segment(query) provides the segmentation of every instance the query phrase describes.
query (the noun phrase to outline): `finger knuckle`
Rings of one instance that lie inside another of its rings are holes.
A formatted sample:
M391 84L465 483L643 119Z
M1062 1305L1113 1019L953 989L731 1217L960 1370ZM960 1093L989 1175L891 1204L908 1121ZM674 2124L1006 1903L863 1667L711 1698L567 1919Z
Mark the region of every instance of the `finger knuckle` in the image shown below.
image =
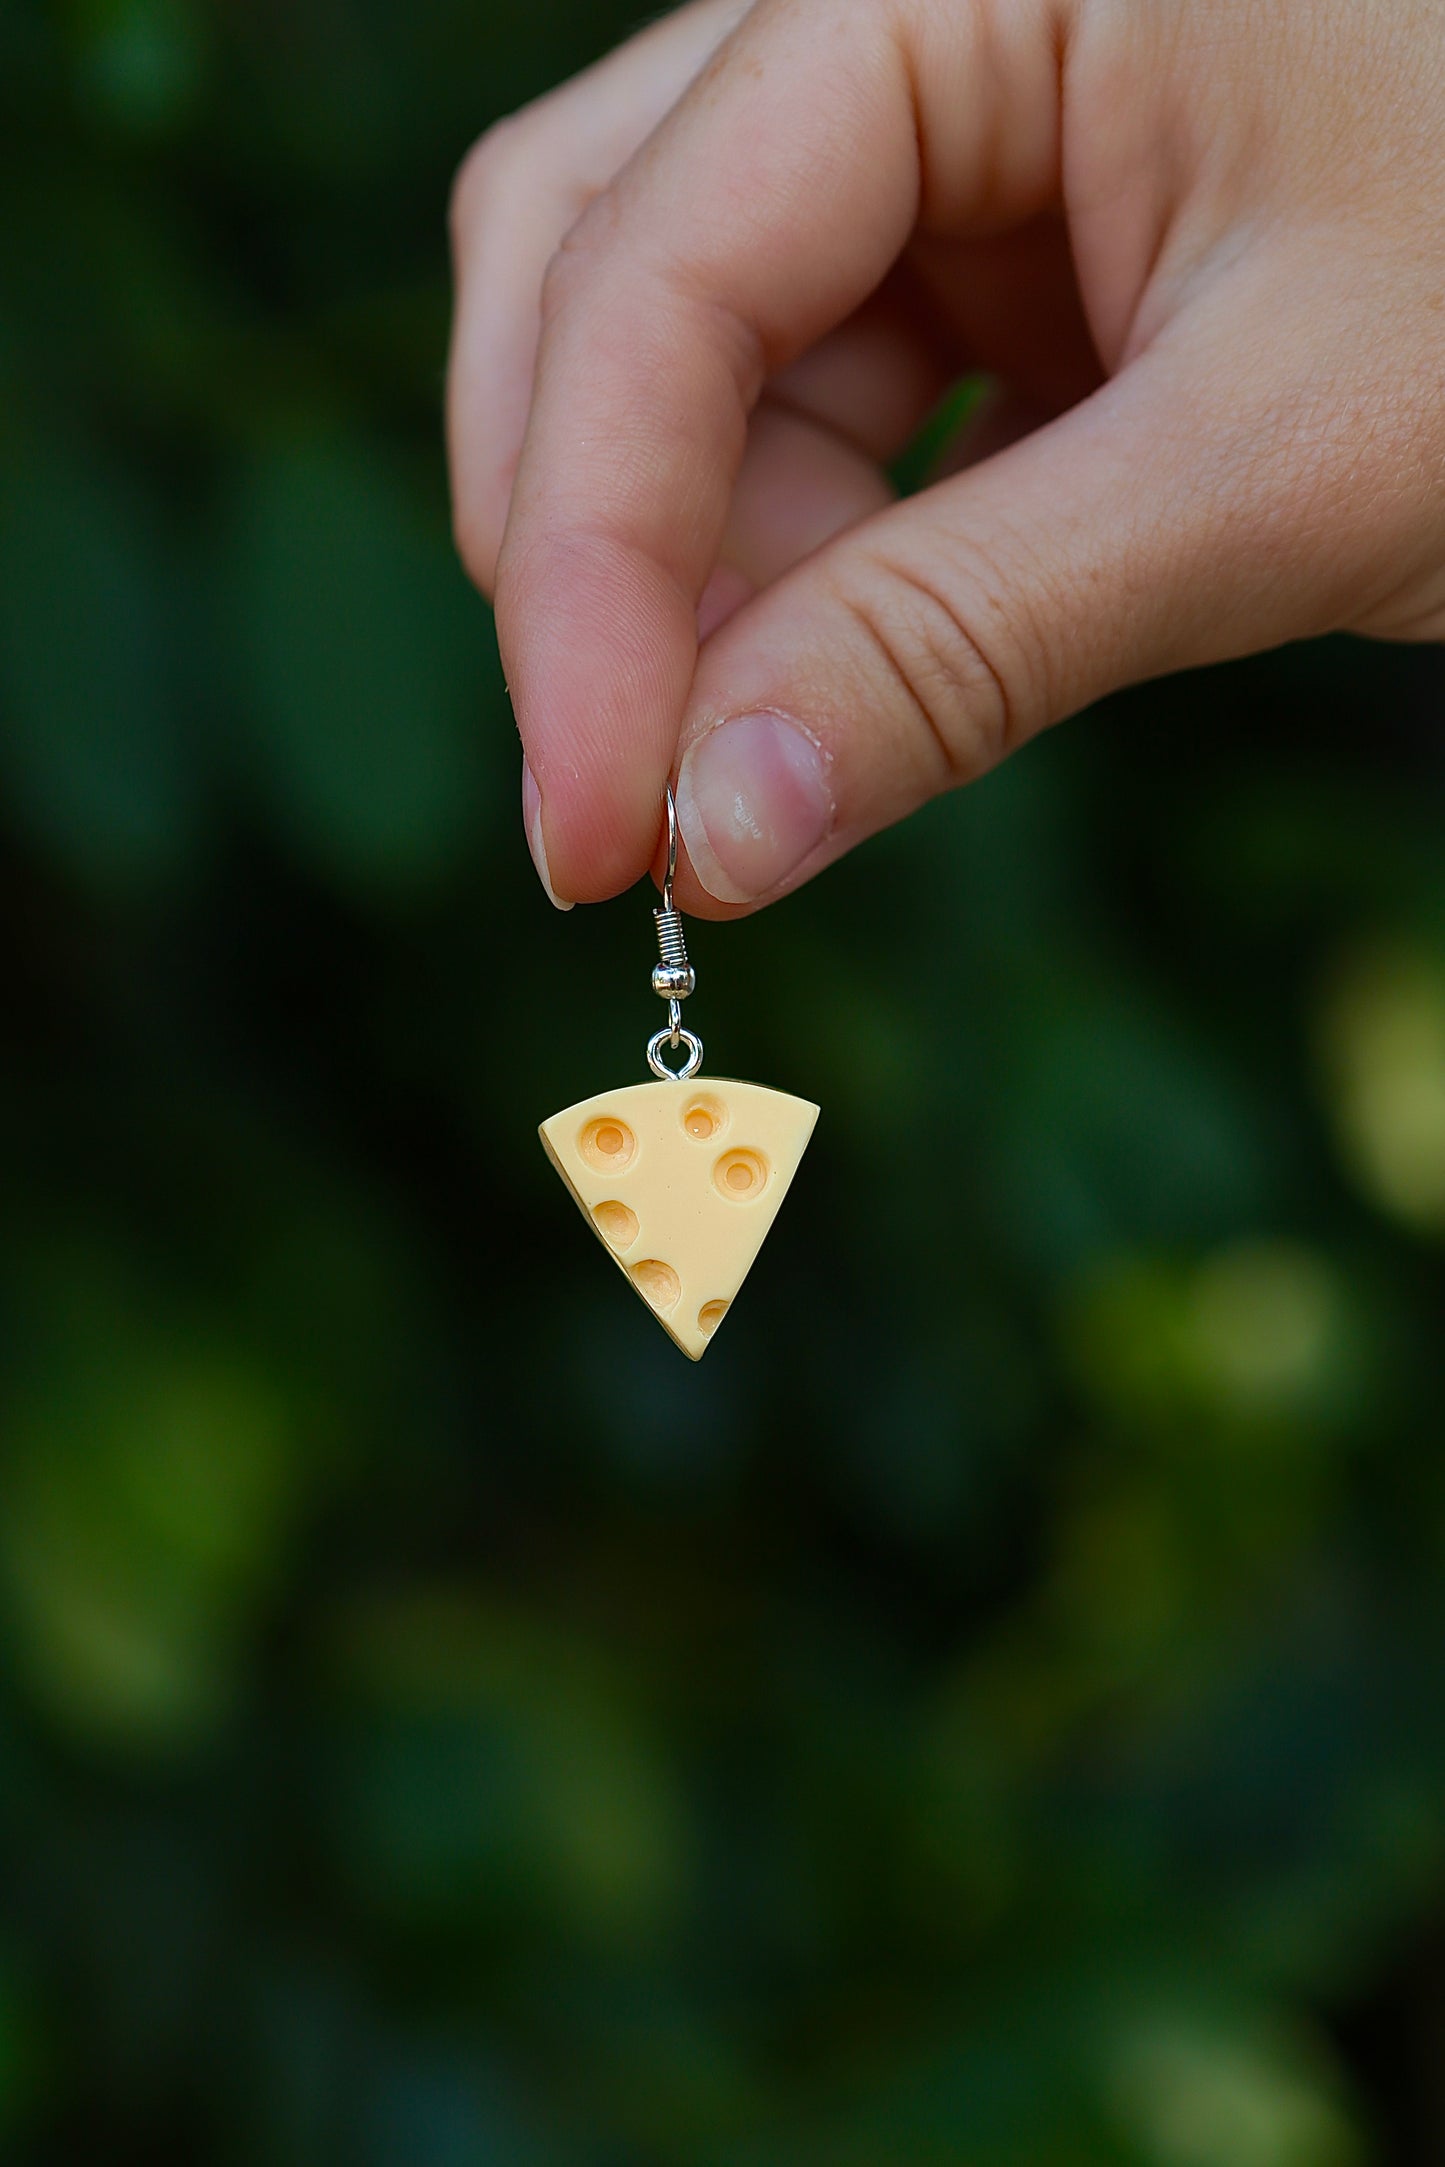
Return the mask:
M515 185L519 157L528 131L522 115L509 115L495 122L470 146L454 178L449 201L448 224L454 247L461 244Z
M978 582L957 583L938 567L894 557L876 560L867 579L854 583L844 601L882 669L920 727L922 745L929 749L937 787L974 780L1002 760L1020 739L1022 694L1014 644L1005 631L1002 615Z
M615 237L618 221L617 207L610 193L605 191L591 196L563 234L544 271L541 289L541 318L544 329L589 286L611 240Z
M495 522L475 503L464 500L458 495L454 502L452 521L453 542L467 576L489 598L494 591L500 539Z

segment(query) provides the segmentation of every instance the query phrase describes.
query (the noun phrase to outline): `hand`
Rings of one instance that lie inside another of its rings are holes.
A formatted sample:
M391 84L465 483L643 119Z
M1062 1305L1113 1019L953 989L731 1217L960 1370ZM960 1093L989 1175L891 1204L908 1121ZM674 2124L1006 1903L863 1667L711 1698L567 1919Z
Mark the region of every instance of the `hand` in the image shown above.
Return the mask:
M675 774L685 854L678 901L705 915L774 898L939 791L976 776L1046 725L1126 682L1338 627L1406 639L1445 632L1445 13L1419 0L757 0L695 0L588 73L482 139L461 172L453 208L459 295L448 395L457 536L472 577L496 599L499 637L523 741L529 839L554 899L598 900L655 864L664 779ZM972 369L997 378L1003 396L933 488L896 504L883 470L952 380Z

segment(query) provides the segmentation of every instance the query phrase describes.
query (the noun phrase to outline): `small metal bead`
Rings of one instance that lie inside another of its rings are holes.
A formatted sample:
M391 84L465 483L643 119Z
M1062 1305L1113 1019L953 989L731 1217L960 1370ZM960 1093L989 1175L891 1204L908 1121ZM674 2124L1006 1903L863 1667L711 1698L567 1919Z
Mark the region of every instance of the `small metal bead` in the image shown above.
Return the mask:
M660 963L653 968L651 980L653 991L661 997L668 999L685 999L695 990L696 982L694 970L689 964Z

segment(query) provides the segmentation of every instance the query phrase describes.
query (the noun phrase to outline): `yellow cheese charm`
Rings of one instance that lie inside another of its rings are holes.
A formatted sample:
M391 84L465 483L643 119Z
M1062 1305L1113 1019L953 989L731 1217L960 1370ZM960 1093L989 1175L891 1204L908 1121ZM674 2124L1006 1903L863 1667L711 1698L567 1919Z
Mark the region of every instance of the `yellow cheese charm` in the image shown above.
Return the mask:
M586 1099L545 1121L539 1130L546 1151L596 1234L678 1346L694 1360L701 1357L760 1249L806 1149L819 1108L789 1094L734 1080L695 1081L702 1059L701 1042L680 1022L680 1003L695 985L672 895L676 858L676 813L668 790L668 866L661 909L654 913L662 959L653 973L654 989L669 1001L669 1024L648 1043L648 1062L657 1081L630 1085ZM687 1054L676 1069L667 1067L662 1050L682 1046Z
M710 1079L704 1088L671 1078L629 1086L583 1101L541 1124L542 1143L586 1217L673 1339L692 1359L700 1358L759 1251L809 1140L819 1109L806 1101L749 1083Z

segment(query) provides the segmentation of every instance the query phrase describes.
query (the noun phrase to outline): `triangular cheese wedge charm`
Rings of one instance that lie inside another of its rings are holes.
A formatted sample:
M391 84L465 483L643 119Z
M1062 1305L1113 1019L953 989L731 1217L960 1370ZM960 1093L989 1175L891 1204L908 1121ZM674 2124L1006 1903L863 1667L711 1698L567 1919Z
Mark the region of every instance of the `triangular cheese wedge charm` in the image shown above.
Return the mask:
M699 1359L762 1246L809 1141L819 1108L804 1100L750 1083L711 1079L644 1082L589 1098L548 1119L540 1128L542 1143L595 1232L676 1343L694 1360Z

